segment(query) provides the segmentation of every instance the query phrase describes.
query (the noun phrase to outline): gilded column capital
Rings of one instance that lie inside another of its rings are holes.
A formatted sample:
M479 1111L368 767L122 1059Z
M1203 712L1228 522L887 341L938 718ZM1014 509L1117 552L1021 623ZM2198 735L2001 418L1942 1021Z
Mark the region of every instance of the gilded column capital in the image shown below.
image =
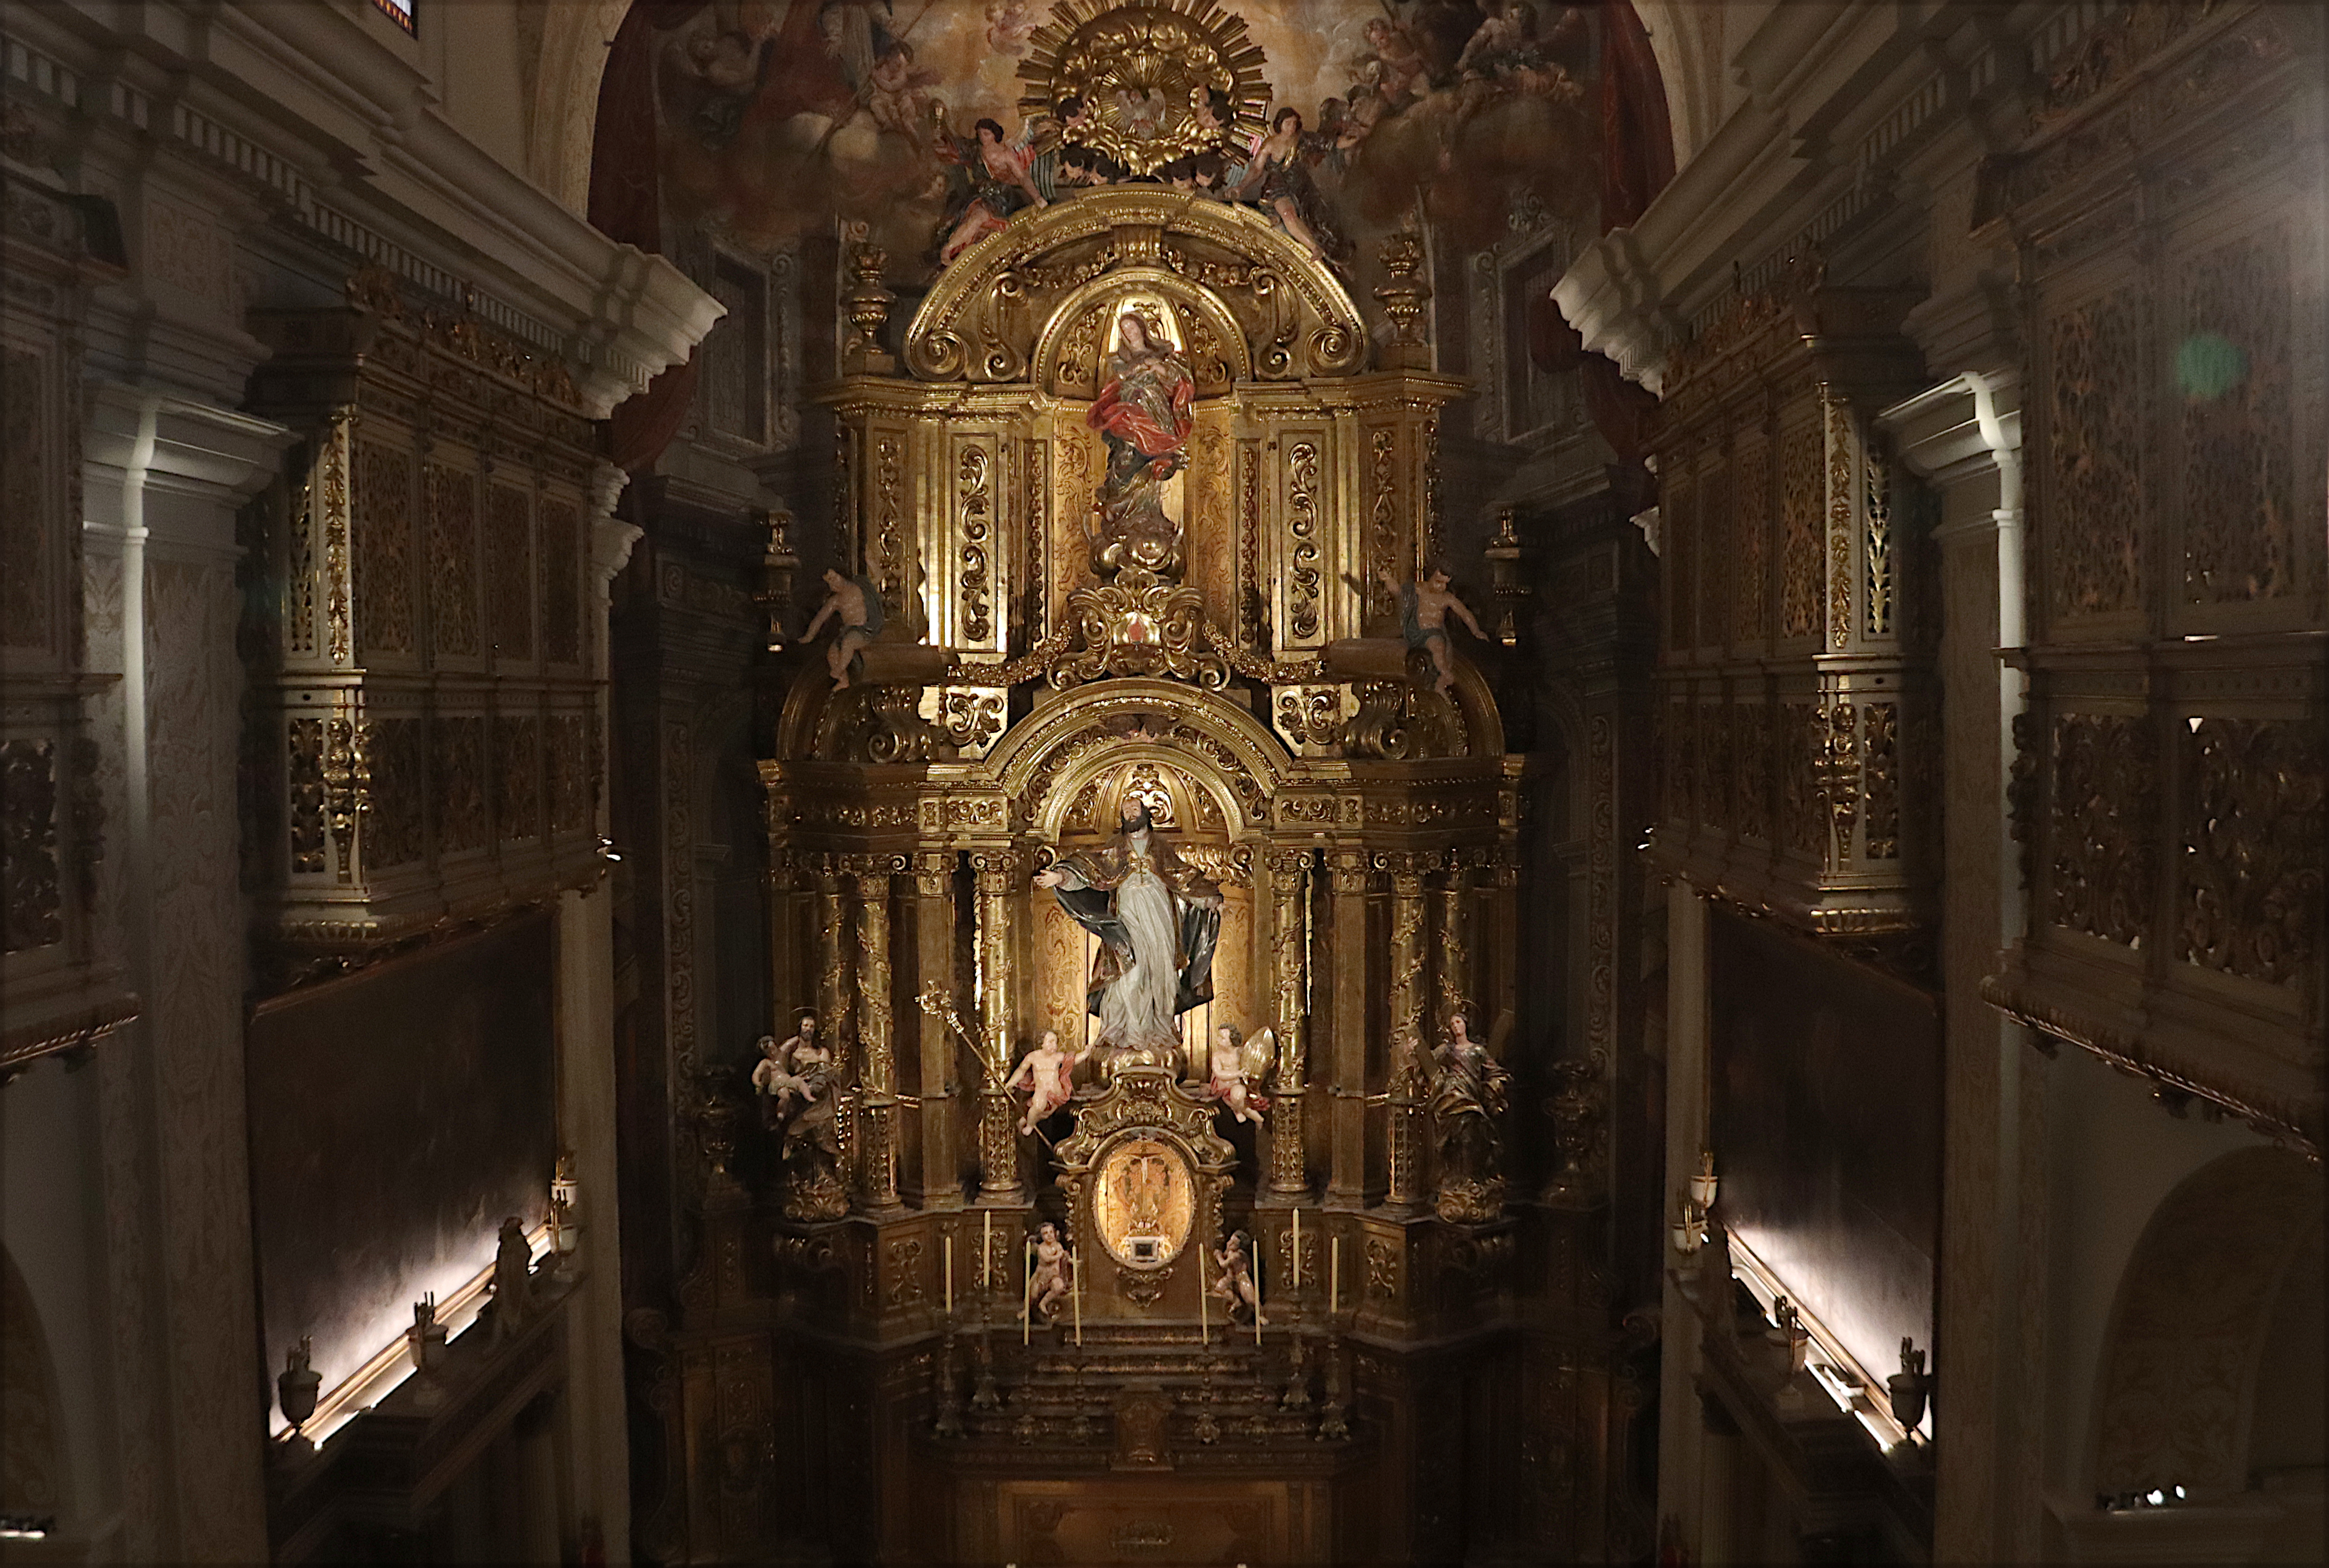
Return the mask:
M982 893L1000 890L1014 883L1024 874L1030 861L1027 852L1015 846L997 846L972 850L970 862Z
M921 851L910 856L910 869L915 881L917 893L921 897L934 899L947 896L951 891L957 856L952 851Z

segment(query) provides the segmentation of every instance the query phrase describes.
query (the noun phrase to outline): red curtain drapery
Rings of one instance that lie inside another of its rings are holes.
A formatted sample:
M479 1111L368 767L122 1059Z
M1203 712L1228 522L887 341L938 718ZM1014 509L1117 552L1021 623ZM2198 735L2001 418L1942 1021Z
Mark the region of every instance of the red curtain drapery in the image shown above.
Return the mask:
M702 8L703 0L635 0L610 45L599 89L589 193L588 220L608 236L653 254L662 250L655 68L659 35L684 23ZM630 473L652 465L678 433L692 406L699 371L693 354L657 374L646 390L617 406L605 424L605 455L617 466Z

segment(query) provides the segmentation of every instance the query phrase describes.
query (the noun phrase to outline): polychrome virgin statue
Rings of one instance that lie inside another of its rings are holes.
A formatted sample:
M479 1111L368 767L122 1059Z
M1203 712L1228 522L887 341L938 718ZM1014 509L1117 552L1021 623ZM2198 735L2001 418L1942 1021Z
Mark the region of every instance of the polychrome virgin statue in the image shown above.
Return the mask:
M1108 577L1127 567L1165 575L1178 570L1181 555L1181 525L1164 510L1163 486L1186 464L1186 447L1193 423L1194 383L1184 359L1153 325L1127 310L1117 320L1117 348L1106 359L1105 379L1086 419L1100 433L1108 453L1106 472L1094 503L1093 538L1096 568Z
M1088 1006L1101 1023L1096 1047L1114 1064L1173 1065L1179 1043L1178 1016L1211 999L1212 962L1224 902L1220 887L1183 861L1155 829L1150 809L1137 799L1126 800L1116 838L1103 850L1068 855L1036 877L1036 884L1053 889L1063 910L1100 941L1088 985Z

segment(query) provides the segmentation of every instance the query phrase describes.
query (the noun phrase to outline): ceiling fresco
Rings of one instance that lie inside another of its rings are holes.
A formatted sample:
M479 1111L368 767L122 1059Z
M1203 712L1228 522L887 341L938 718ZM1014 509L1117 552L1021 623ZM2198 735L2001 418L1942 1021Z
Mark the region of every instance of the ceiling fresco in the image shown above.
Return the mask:
M626 29L652 74L662 241L669 249L697 236L749 254L771 252L839 219L863 222L889 254L892 279L912 285L1021 213L1114 183L1157 183L1254 206L1336 269L1351 274L1381 235L1420 219L1468 250L1548 216L1590 222L1601 193L1598 80L1605 9L1539 0L1251 0L1233 9L1212 0L719 0L697 5L655 0L646 28Z

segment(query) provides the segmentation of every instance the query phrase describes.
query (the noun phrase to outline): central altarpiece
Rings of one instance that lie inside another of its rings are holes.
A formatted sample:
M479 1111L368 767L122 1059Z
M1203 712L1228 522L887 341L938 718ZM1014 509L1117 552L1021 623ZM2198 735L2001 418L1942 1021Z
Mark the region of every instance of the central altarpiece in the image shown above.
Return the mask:
M1261 212L1162 185L1126 185L1025 212L963 250L909 310L891 292L881 252L844 234L836 262L842 373L817 395L834 418L839 506L816 648L800 648L765 761L777 1020L754 1075L757 1129L716 1094L701 1118L708 1177L700 1263L684 1295L684 1335L635 1323L641 1347L667 1356L672 1476L693 1556L826 1550L885 1561L1317 1561L1406 1555L1466 1483L1449 1471L1484 1415L1446 1389L1510 1380L1516 1236L1501 1153L1505 1073L1491 1049L1513 1014L1520 776L1489 685L1437 624L1439 420L1469 383L1429 369L1419 235L1394 236L1372 321L1333 272ZM1220 52L1237 114L1252 118L1231 16L1164 6ZM780 529L770 543L771 640L789 656L790 546ZM1051 40L1037 63L1093 54L1081 34Z

